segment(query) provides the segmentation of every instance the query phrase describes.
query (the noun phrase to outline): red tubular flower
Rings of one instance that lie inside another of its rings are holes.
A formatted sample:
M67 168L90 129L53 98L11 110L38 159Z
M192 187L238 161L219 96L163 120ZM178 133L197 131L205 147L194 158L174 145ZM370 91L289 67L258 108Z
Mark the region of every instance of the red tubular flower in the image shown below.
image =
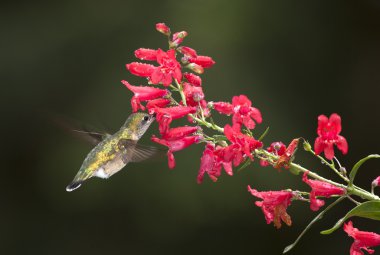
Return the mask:
M184 137L194 133L200 130L200 127L196 126L181 126L183 127L178 127L169 129L167 133L163 135L163 138L166 140L176 140Z
M325 202L322 200L316 198L316 196L320 196L328 198L332 195L341 195L345 193L345 189L341 188L325 182L316 180L311 180L307 178L308 172L305 172L302 180L311 187L310 198L310 209L314 211L318 211L320 207L324 206Z
M171 103L172 102L168 99L164 98L158 98L150 101L146 104L146 108L147 108L150 114L151 114L155 111L152 109L157 108L161 108L165 107Z
M197 56L197 52L193 49L189 47L185 46L181 46L180 48L179 46L177 50L181 53L187 57L196 58Z
M361 231L356 228L353 227L353 225L352 221L350 221L346 224L344 224L344 230L347 234L353 238L354 238L354 242L351 246L350 251L350 255L364 255L364 254L361 249L365 249L368 253L373 254L374 250L368 248L370 247L379 246L380 244L380 235L376 233L372 232Z
M260 124L262 122L262 118L261 113L258 109L251 106L252 104L250 100L244 95L239 95L241 96L234 96L232 99L232 105L234 106L233 125L237 125L241 126L241 124L243 124L249 129L253 129L255 126L255 121Z
M203 67L204 68L208 68L212 67L215 63L215 62L211 57L205 56L198 56L190 58L187 60L191 63L194 63L198 65Z
M318 126L317 130L318 136L315 141L314 146L314 150L317 155L324 151L325 156L327 159L332 160L334 156L334 152L333 145L336 144L339 150L345 155L348 151L348 144L345 138L339 135L341 131L341 119L339 115L335 113L330 115L330 118L328 118L324 115L320 115L318 118Z
M227 115L231 115L233 112L234 108L232 104L225 102L214 102L213 105L214 109L220 113Z
M243 123L248 129L252 129L256 126L255 120L258 124L262 122L262 117L260 111L256 108L252 107L251 101L244 95L234 96L232 99L232 104L224 102L213 102L214 109L223 114L229 115L233 113L233 125L240 128Z
M168 156L168 164L170 169L174 168L175 166L175 159L173 153L174 152L185 149L186 148L195 143L199 142L202 138L201 136L191 136L183 137L179 139L173 140L160 139L154 136L152 136L151 140L155 142L165 146L169 149L167 154Z
M221 174L222 166L226 173L231 176L233 175L232 165L236 166L242 162L243 158L242 152L238 149L241 148L237 145L230 145L225 147L217 146L215 149L215 145L210 143L206 145L206 146L201 159L201 165L198 173L197 182L200 184L203 180L204 174L207 173L212 181L217 181Z
M147 101L165 96L169 92L166 90L160 89L152 87L144 86L135 86L131 85L126 81L124 80L120 81L130 90L134 93L134 95L131 100L131 103L133 112L135 112L139 110L137 109L145 110L145 107L139 102L143 101Z
M133 62L129 64L126 64L126 68L134 75L142 77L150 77L153 73L156 68L155 66L148 64L141 63L135 62Z
M157 53L157 62L161 65L157 67L156 67L152 73L150 77L150 79L153 84L157 84L161 83L165 86L169 86L171 83L173 78L180 82L182 78L181 67L175 56L175 50L172 49L165 52L158 48Z
M293 196L293 193L289 191L276 191L258 192L257 190L253 189L248 185L248 191L254 196L263 200L264 201L259 201L255 202L256 206L261 207L265 217L267 224L273 223L276 228L281 228L281 220L289 226L292 224L291 218L286 211L287 207L291 204L291 200Z
M170 34L170 28L166 25L163 23L157 23L156 26L156 30L165 35L169 36Z
M152 49L150 49L140 48L135 51L135 55L137 59L138 58L142 60L155 61L157 60L157 51Z
M197 87L185 82L184 84L183 82L183 90L186 100L187 105L192 106L198 106L198 103L204 99L204 94L202 88L203 87Z
M181 118L191 113L195 113L196 111L196 107L178 106L174 106L176 107L160 108L155 108L151 109L151 113L156 113L156 119L159 124L159 130L161 134L164 134L168 132L169 126L173 119L176 119Z
M273 142L266 150L271 153L272 153L277 156L281 156L285 153L286 149L286 146L281 142ZM260 165L264 167L269 165L269 163L265 160L261 159L263 160L260 160Z
M185 78L186 78L191 85L195 86L200 87L202 83L202 81L200 77L194 74L190 73L184 73Z
M211 143L207 143L205 149L201 158L200 168L198 173L197 180L198 184L200 184L203 182L204 174L207 173L212 181L216 182L218 178L221 174L221 166L217 167L216 166L217 164L214 153L215 151L215 145Z

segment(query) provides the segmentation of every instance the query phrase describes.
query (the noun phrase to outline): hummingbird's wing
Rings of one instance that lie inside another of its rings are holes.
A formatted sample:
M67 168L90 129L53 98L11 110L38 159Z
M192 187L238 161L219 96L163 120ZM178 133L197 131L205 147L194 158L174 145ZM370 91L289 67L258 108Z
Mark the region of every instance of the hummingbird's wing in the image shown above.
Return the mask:
M53 123L65 131L79 138L92 145L96 145L106 138L106 137L110 136L110 134L101 132L97 132L96 133L95 128L89 127L89 125L85 125L74 120L66 117L54 115L50 117Z
M120 149L125 152L123 155L123 160L125 163L130 162L140 162L150 158L154 156L160 152L161 151L157 148L152 146L147 146L139 144L137 144L137 141L129 139L121 139L118 144Z
M94 145L96 145L102 141L106 138L110 136L110 134L104 133L100 133L91 131L83 130L77 130L73 129L70 131L75 132L81 134L81 138Z

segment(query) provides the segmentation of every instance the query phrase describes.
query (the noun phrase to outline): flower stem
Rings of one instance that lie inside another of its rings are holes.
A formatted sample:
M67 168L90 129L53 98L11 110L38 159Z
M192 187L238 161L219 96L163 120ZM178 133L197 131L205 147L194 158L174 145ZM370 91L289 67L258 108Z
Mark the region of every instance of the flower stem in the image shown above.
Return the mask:
M330 163L322 157L321 156L316 154L313 150L310 150L310 151L313 155L317 157L325 164L336 173L339 177L343 179L344 181L349 182L349 179L345 176L343 176L341 172L336 169L333 160L332 163Z
M207 127L215 130L221 133L224 133L224 129L215 124L213 124L203 119L203 120L199 118L192 114L190 114L188 115L192 117L194 121L198 122L198 123Z

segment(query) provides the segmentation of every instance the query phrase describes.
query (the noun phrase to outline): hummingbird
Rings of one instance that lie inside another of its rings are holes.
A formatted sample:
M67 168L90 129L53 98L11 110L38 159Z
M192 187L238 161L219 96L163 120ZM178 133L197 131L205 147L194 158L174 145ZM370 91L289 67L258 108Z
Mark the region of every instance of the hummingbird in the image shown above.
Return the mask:
M155 119L155 114L151 115L146 113L136 112L138 113L132 113L127 119L122 127L114 135L106 134L102 134L91 132L84 132L91 136L93 140L97 141L97 145L91 150L85 159L80 169L70 184L66 187L66 191L70 192L80 187L84 181L90 178L95 177L106 179L118 172L130 162L140 162L153 156L158 150L157 148L148 146L141 145L137 143Z

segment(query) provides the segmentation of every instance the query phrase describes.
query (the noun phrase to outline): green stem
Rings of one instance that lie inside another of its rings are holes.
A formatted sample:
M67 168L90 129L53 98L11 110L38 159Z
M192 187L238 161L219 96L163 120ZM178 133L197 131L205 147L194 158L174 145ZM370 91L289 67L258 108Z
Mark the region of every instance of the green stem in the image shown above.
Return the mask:
M186 98L183 92L182 85L175 79L174 79L177 86L178 92L180 93L181 99L183 103L184 106L187 106L186 99Z
M221 133L224 133L224 129L223 128L211 123L201 119L192 114L189 114L193 119L195 121L202 125L206 126L207 127L215 130Z
M293 163L289 164L297 170L303 172L308 172L308 176L312 177L313 178L333 185L339 187L346 189L349 195L350 194L355 195L367 200L380 200L380 198L376 195L372 194L369 192L355 186L351 187L348 187L343 184L335 182L318 175L319 174L314 173L303 167L297 164Z
M316 155L314 151L312 150L309 151L313 154L313 155L317 157L325 164L336 173L339 177L343 179L344 181L349 182L349 179L347 177L343 176L341 172L336 169L334 164L332 160L332 163L330 163L322 157L320 155Z

